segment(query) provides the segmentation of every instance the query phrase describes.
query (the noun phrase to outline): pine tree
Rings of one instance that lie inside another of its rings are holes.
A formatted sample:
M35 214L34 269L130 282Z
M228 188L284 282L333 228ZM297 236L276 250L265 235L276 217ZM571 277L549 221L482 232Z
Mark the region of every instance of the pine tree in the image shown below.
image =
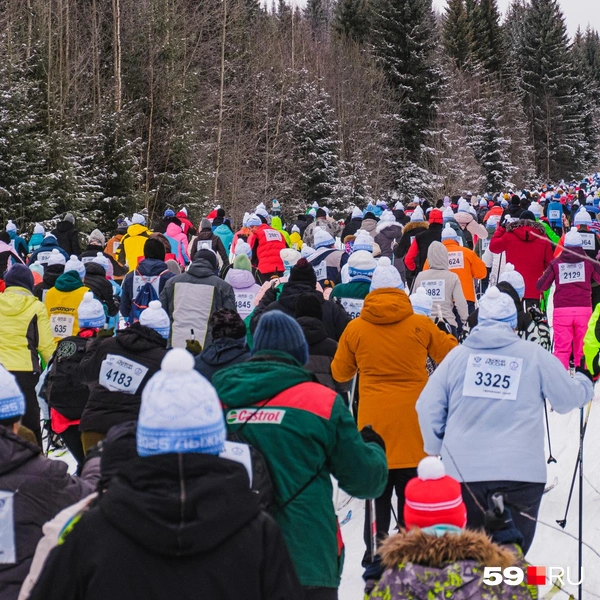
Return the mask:
M314 39L321 41L324 41L331 19L331 10L328 0L308 0L304 12L304 16L310 27Z
M376 0L374 11L375 21L372 36L373 52L391 87L395 98L398 126L396 130L395 148L399 151L400 159L417 165L421 157L422 145L425 139L425 133L435 116L435 110L439 92L440 74L433 63L434 39L435 26L431 6L431 0ZM408 177L414 181L415 171L411 165Z
M500 23L500 15L497 4L497 0L480 0L473 9L472 16L472 38L471 42L474 56L488 72L498 74L500 73L504 64L504 54L502 29Z
M524 107L529 123L535 155L536 173L551 180L580 175L584 167L586 148L579 110L579 100L569 49L569 42L564 17L557 0L532 0L527 10L523 26L523 38L520 42L520 85L523 95Z
M471 33L464 0L449 0L443 20L443 35L444 47L446 54L453 62L458 69L464 69L469 61L471 48Z
M371 11L369 0L339 0L336 5L333 27L335 32L342 37L350 39L360 44L364 43L367 39L370 31Z

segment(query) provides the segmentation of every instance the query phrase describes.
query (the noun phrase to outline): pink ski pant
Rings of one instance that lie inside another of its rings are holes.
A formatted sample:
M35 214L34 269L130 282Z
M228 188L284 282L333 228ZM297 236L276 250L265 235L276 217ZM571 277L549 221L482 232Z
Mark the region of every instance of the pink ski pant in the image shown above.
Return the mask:
M579 366L581 358L583 354L583 339L586 333L588 324L592 314L592 307L568 307L566 308L555 308L553 317L554 339L554 354L568 370L569 366L569 360L573 353L575 366Z

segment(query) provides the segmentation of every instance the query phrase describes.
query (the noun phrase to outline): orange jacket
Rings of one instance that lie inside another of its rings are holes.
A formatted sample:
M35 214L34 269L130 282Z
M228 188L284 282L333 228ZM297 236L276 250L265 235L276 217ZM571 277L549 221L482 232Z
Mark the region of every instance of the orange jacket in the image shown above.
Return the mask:
M457 274L460 280L464 295L467 301L475 302L475 296L474 279L482 279L486 277L487 273L487 269L485 263L471 250L461 246L454 239L447 239L442 242L447 249L449 254L449 269ZM423 270L430 269L427 260Z
M389 469L408 468L416 467L425 454L415 406L420 394L428 380L426 361L428 355L438 363L457 345L457 340L451 335L444 333L427 317L414 314L406 292L393 288L382 288L369 293L366 297L360 316L349 323L340 339L337 351L331 366L333 378L339 382L348 381L359 371L359 396L358 423L359 429L368 424L385 440Z

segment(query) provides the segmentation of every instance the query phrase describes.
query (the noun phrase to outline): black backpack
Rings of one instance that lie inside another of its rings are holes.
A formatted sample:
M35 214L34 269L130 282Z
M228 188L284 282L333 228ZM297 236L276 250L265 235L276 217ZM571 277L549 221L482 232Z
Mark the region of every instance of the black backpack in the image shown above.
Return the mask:
M45 389L43 393L49 406L68 419L76 420L80 418L89 396L89 390L87 386L81 383L77 375L77 370L86 350L88 340L77 336L70 336L60 341L48 366L49 371L45 383Z

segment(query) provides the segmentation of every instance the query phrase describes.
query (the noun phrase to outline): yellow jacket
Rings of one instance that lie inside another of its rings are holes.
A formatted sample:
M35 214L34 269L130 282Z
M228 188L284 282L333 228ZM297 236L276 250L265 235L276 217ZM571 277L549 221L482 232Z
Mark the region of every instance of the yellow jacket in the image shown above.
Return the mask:
M303 245L302 238L300 234L296 232L294 232L290 234L290 247L298 251L301 251Z
M45 304L50 320L50 325L56 344L65 337L77 335L80 329L79 327L77 310L83 299L84 294L91 290L84 286L69 290L63 289L59 281L63 277L67 276L75 272L69 272L64 274L57 280L58 288L56 286L48 290L45 299ZM80 278L75 274L78 280Z
M150 235L150 230L146 227L140 224L134 224L129 226L126 234L122 237L120 246L117 251L116 260L122 265L127 264L130 272L134 271L137 267L140 259L144 257L144 246Z
M0 362L7 370L12 371L41 372L38 352L42 357L43 361L47 363L54 352L55 346L46 309L42 303L26 288L10 286L0 296L0 334L1 338L0 349Z

